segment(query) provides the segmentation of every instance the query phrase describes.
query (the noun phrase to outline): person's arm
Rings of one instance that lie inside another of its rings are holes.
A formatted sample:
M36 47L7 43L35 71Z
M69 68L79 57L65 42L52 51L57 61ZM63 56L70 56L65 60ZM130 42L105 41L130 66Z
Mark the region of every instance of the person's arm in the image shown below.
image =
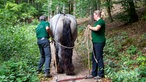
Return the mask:
M46 30L53 39L53 36L51 30L49 26L46 26Z
M86 26L91 30L96 31L100 31L98 30L102 27L99 25L95 26L97 27L93 27L90 25Z

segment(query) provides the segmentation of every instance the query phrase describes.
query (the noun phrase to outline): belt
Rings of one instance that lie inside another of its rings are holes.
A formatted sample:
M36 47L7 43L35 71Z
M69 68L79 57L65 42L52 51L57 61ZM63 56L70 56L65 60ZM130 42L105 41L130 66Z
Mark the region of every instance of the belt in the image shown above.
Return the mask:
M43 40L48 38L45 37L41 37L43 38L38 38L38 40Z

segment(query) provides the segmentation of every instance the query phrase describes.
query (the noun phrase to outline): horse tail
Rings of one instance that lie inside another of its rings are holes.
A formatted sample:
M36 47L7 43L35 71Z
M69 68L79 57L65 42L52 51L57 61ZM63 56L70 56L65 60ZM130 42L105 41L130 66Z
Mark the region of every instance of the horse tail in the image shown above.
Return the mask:
M73 38L71 30L71 20L69 18L65 17L63 20L63 33L62 31L63 34L61 40L62 45L70 47L74 46L73 45Z

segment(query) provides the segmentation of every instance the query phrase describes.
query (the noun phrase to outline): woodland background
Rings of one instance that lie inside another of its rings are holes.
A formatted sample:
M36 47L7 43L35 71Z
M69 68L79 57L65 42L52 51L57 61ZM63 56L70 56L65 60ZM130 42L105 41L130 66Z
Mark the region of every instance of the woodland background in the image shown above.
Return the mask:
M146 0L1 0L0 3L0 82L40 82L40 79L36 73L37 64L39 59L39 51L36 43L35 28L39 22L37 18L41 15L45 15L51 18L54 15L60 12L73 14L77 18L78 22L78 37L76 41L76 48L82 63L88 68L87 51L88 51L83 41L84 37L81 37L84 35L85 29L88 23L94 23L92 14L94 10L99 9L104 11L104 18L107 24L106 35L107 40L106 45L104 51L105 71L106 77L110 78L114 82L146 82L146 24Z

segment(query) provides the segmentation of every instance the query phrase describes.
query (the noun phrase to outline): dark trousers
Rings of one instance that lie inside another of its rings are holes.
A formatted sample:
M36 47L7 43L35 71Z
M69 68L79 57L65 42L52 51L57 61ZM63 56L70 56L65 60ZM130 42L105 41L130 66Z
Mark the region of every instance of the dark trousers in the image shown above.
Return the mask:
M94 77L97 76L104 77L104 68L103 55L103 49L105 45L105 42L101 43L94 43L93 41L93 47L92 60L92 74ZM97 59L97 63L96 61Z
M45 68L44 72L46 73L50 73L50 69L51 57L50 44L48 39L46 38L42 40L40 39L39 38L37 43L40 51L40 53L41 55L38 67L38 71L41 71L44 64L45 64Z

